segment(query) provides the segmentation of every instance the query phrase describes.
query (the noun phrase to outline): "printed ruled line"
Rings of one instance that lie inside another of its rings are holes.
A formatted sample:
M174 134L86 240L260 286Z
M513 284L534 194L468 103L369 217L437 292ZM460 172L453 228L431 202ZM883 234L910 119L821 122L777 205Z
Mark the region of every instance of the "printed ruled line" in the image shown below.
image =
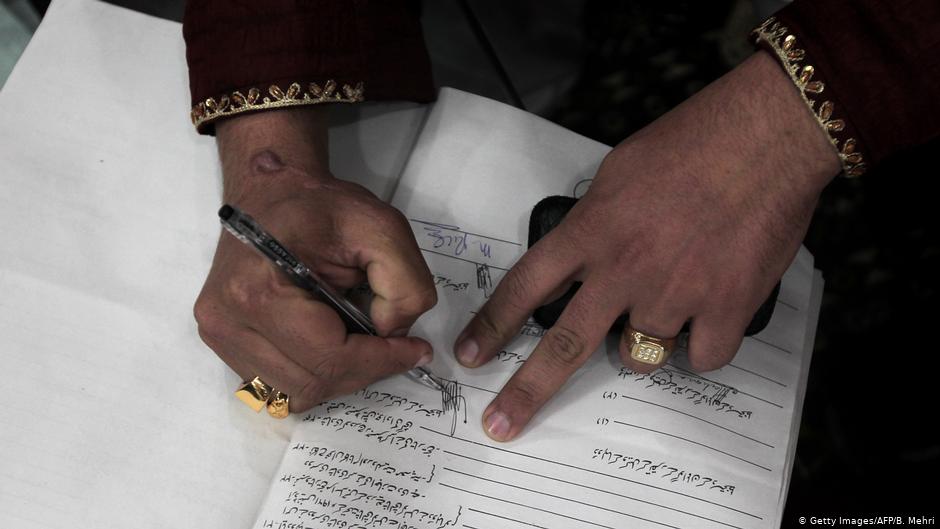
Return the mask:
M763 520L763 517L719 503L701 498L685 493L631 479L602 472L595 470L532 455L503 448L492 446L428 428L424 426L419 426L419 428L446 438L458 440L470 444L489 449L552 464L585 472L658 490L663 492L680 496L712 505L742 514L758 520Z
M461 528L470 529L492 529L490 528L478 528L478 527L465 524L462 524ZM531 525L532 527L536 527L542 529L548 529L541 526L539 526L532 524L525 524L527 525ZM525 522L521 522L519 523L523 523Z
M510 269L497 266L492 264L486 263L482 263L475 261L459 257L445 253L423 248L418 248L422 251L427 252L454 259L462 261L476 265L482 265L486 264L489 268L493 268L498 269L503 271L507 271Z
M470 388L489 393L494 394L494 395L499 393L498 392L493 390L488 389L460 382L460 386Z
M559 513L545 509L489 495L460 488L440 482L440 485L449 488L489 499L546 513L587 524L592 525L606 529L618 529L613 527L601 524L587 520ZM681 529L681 528L661 522L611 510L611 511L619 514L665 527L673 529Z
M661 431L616 420L610 421L625 426L641 429L682 440L714 451L720 453L749 464L772 473L772 469L751 461L745 459L725 451L715 448L703 443L686 438L673 434Z
M668 527L675 527L664 523L631 514L591 503L573 499L562 496L517 485L515 485L454 470L445 467L446 470L469 477L505 486L548 497L569 502L628 517Z
M653 402L625 395L620 395L621 398L629 399L669 410L703 422L754 442L772 449L776 447L767 443L741 433L726 427L697 416L682 411L674 408Z
M751 339L770 346L791 355L794 353L782 347L762 339L758 338L755 336L749 336L744 339Z
M756 372L736 365L732 363L728 363L729 366L748 373L768 381L778 385L785 388L788 387L787 385L774 379Z
M779 299L776 300L776 303L783 305L797 311L800 311L800 309L794 305Z
M704 516L668 506L591 486L537 473L499 464L444 450L444 453L501 468L514 471L579 487L646 504L694 517L737 529L742 529L741 527L730 524ZM464 475L490 481L489 479L469 474ZM444 467L444 470L463 474L465 473ZM501 483L505 485L514 487L516 486L505 483ZM516 487L525 490L529 490L522 487Z
M506 243L522 247L521 243L516 242L493 237L476 233L465 231L456 226L420 220L411 218L410 220L413 222L435 227L446 230L475 236L487 239Z
M468 508L469 511L485 515L510 521L529 526L534 527L541 529L547 529L546 527L508 517L473 508ZM464 525L465 528L470 526Z
M729 387L739 394L747 396L781 409L783 409L782 405L776 403L728 385L711 379L668 362L669 366L688 375L707 381L713 384ZM664 365L660 368L668 371Z

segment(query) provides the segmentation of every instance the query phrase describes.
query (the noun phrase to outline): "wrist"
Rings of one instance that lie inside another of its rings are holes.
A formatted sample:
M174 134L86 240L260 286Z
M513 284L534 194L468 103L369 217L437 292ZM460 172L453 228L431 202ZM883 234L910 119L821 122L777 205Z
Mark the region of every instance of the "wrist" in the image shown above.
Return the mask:
M223 195L225 200L238 203L260 195L270 197L290 192L300 186L309 186L333 178L329 170L327 110L324 106L253 113L222 121L216 125L217 142L223 175Z
M769 140L768 156L782 171L787 172L797 184L821 191L840 171L842 167L838 152L827 133L823 131L816 118L783 68L765 51L761 50L754 54L732 72L737 89L750 93L750 102L745 104L753 109L751 125L756 133Z
M810 213L822 189L841 169L837 153L808 110L784 72L764 51L752 56L743 63L646 127L629 137L609 154L592 188L606 180L617 181L620 187L627 184L623 179L629 174L633 192L644 186L662 186L664 178L669 178L682 189L708 201L716 208L737 211L747 207L757 211L783 207L798 207ZM614 170L604 172L604 166L640 168L632 171Z

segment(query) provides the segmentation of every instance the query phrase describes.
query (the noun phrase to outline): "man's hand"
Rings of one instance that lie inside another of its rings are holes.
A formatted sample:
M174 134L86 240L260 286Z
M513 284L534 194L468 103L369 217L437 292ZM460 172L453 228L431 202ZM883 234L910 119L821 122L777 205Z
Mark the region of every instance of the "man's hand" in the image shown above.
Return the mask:
M269 261L227 233L222 233L209 275L194 307L201 338L245 380L257 376L290 396L290 411L303 411L332 396L353 392L376 380L431 361L432 347L423 339L403 337L418 316L436 304L436 289L405 217L363 187L333 178L328 170L325 108L260 113L220 122L217 133L224 178L224 200L251 215L327 282L343 290L367 280L376 295L369 312L382 338L348 333L337 312L291 284Z
M529 250L507 275L458 339L454 349L460 363L473 367L487 362L513 337L535 308L563 294L574 280L584 283L553 327L482 415L487 435L501 442L516 437L537 411L598 348L616 317L628 311L632 328L658 338L674 338L688 319L692 322L688 358L694 370L713 370L729 362L739 347L746 326L796 254L823 186L840 170L837 154L782 69L761 51L734 70L616 147L604 160L589 191L566 216L563 222ZM631 360L626 340L620 340L620 355L625 365L640 373L657 368Z

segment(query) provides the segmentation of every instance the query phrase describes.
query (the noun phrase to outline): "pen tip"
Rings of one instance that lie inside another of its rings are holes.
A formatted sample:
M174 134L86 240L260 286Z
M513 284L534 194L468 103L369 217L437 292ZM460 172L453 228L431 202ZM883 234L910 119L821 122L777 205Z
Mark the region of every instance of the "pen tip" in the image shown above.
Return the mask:
M218 214L220 218L224 220L228 220L234 212L234 209L230 205L226 204L219 209Z

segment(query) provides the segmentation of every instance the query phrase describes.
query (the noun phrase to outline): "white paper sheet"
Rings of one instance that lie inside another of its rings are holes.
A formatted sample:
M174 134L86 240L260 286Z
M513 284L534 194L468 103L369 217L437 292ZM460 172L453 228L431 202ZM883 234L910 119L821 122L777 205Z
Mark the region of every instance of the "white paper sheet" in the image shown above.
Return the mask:
M191 307L207 271L220 227L215 213L220 202L220 178L213 139L196 135L188 120L189 93L180 25L90 0L56 0L0 94L0 223L4 236L0 251L0 362L4 399L0 411L0 528L249 527L285 447L294 419L278 422L251 412L231 395L239 381L197 337ZM424 113L423 106L404 104L344 108L331 132L334 171L388 197Z
M493 443L482 432L478 419L487 404L536 344L541 330L532 324L489 365L472 371L457 365L449 351L455 336L524 249L529 209L545 195L570 194L578 182L594 173L607 148L530 115L475 96L445 89L431 112L392 202L406 213L438 284L440 303L417 323L415 333L428 337L438 353L430 369L450 382L445 392L433 392L400 376L318 407L298 425L255 527L323 527L506 528L619 527L777 527L789 471L819 300L820 281L814 279L811 256L803 249L787 272L772 322L756 337L746 339L734 361L725 368L702 375L692 373L681 351L662 369L650 375L635 375L621 368L614 342L597 354L538 415L521 438L507 444Z

